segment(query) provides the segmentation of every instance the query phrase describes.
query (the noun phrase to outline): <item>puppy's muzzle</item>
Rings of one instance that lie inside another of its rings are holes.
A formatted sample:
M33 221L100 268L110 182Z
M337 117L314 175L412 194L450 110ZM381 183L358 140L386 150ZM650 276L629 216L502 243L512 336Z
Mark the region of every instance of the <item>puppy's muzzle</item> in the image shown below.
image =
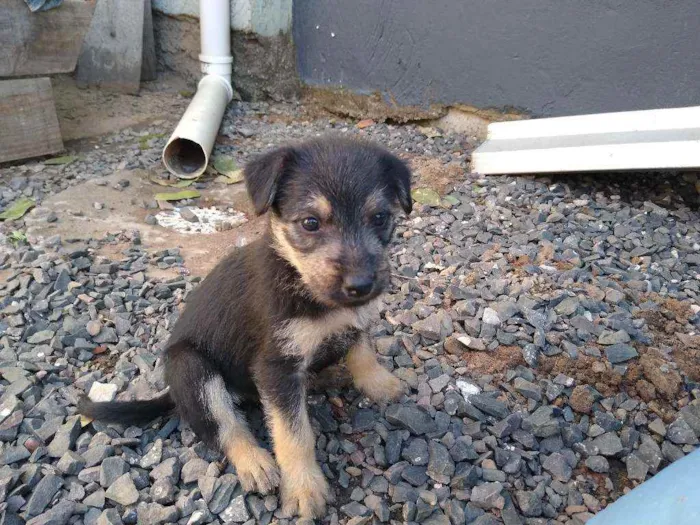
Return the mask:
M360 274L356 274L346 275L343 280L342 288L345 295L350 299L361 299L369 295L373 291L375 284L375 275L368 273L362 273Z

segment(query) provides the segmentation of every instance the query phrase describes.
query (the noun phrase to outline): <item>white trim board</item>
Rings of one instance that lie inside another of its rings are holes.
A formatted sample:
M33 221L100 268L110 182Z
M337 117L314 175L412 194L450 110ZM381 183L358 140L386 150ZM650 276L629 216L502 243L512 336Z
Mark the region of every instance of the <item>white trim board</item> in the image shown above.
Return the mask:
M489 124L487 140L472 153L472 171L482 174L508 174L631 170L700 168L700 106L694 107L614 113L497 123Z

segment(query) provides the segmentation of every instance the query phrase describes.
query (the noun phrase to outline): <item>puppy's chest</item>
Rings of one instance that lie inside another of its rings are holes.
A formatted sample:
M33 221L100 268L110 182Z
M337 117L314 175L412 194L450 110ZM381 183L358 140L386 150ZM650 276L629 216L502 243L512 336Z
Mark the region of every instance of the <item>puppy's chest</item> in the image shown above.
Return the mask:
M352 335L367 330L377 311L376 303L370 303L358 308L350 308L332 311L325 315L317 318L300 317L285 321L275 332L275 338L280 346L280 350L284 355L301 357L307 367L327 345L335 345L346 346L356 339Z

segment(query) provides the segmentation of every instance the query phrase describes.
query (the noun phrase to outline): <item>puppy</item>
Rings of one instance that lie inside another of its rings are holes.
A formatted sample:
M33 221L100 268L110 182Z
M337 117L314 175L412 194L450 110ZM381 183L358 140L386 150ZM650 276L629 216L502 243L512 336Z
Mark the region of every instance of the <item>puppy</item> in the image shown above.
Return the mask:
M389 401L402 395L402 382L379 364L367 332L376 300L390 282L390 267L386 251L394 230L394 218L399 212L411 213L410 172L401 160L377 146L354 139L326 138L270 151L251 162L244 170L246 186L257 215L269 214L268 228L261 238L224 258L192 295L175 326L164 355L168 394L150 401L95 403L83 398L78 412L94 419L131 424L144 423L174 408L204 442L223 451L233 465L245 490L267 493L280 484L283 511L290 516L315 517L322 516L329 493L328 483L315 459L315 441L306 406L306 388L309 375L344 358L357 388L374 401ZM272 439L275 459L255 441L240 405L248 400L260 400Z

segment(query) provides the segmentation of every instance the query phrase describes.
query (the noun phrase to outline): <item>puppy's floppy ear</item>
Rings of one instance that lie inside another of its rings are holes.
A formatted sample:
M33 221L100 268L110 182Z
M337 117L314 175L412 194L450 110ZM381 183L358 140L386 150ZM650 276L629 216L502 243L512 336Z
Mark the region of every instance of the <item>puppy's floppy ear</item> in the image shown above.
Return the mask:
M280 147L259 156L248 163L243 171L247 190L257 215L262 215L273 205L281 179L294 162L294 150L290 147Z
M405 162L389 152L384 152L382 159L386 179L389 186L396 196L400 205L407 215L411 213L412 209L411 184L411 172Z

